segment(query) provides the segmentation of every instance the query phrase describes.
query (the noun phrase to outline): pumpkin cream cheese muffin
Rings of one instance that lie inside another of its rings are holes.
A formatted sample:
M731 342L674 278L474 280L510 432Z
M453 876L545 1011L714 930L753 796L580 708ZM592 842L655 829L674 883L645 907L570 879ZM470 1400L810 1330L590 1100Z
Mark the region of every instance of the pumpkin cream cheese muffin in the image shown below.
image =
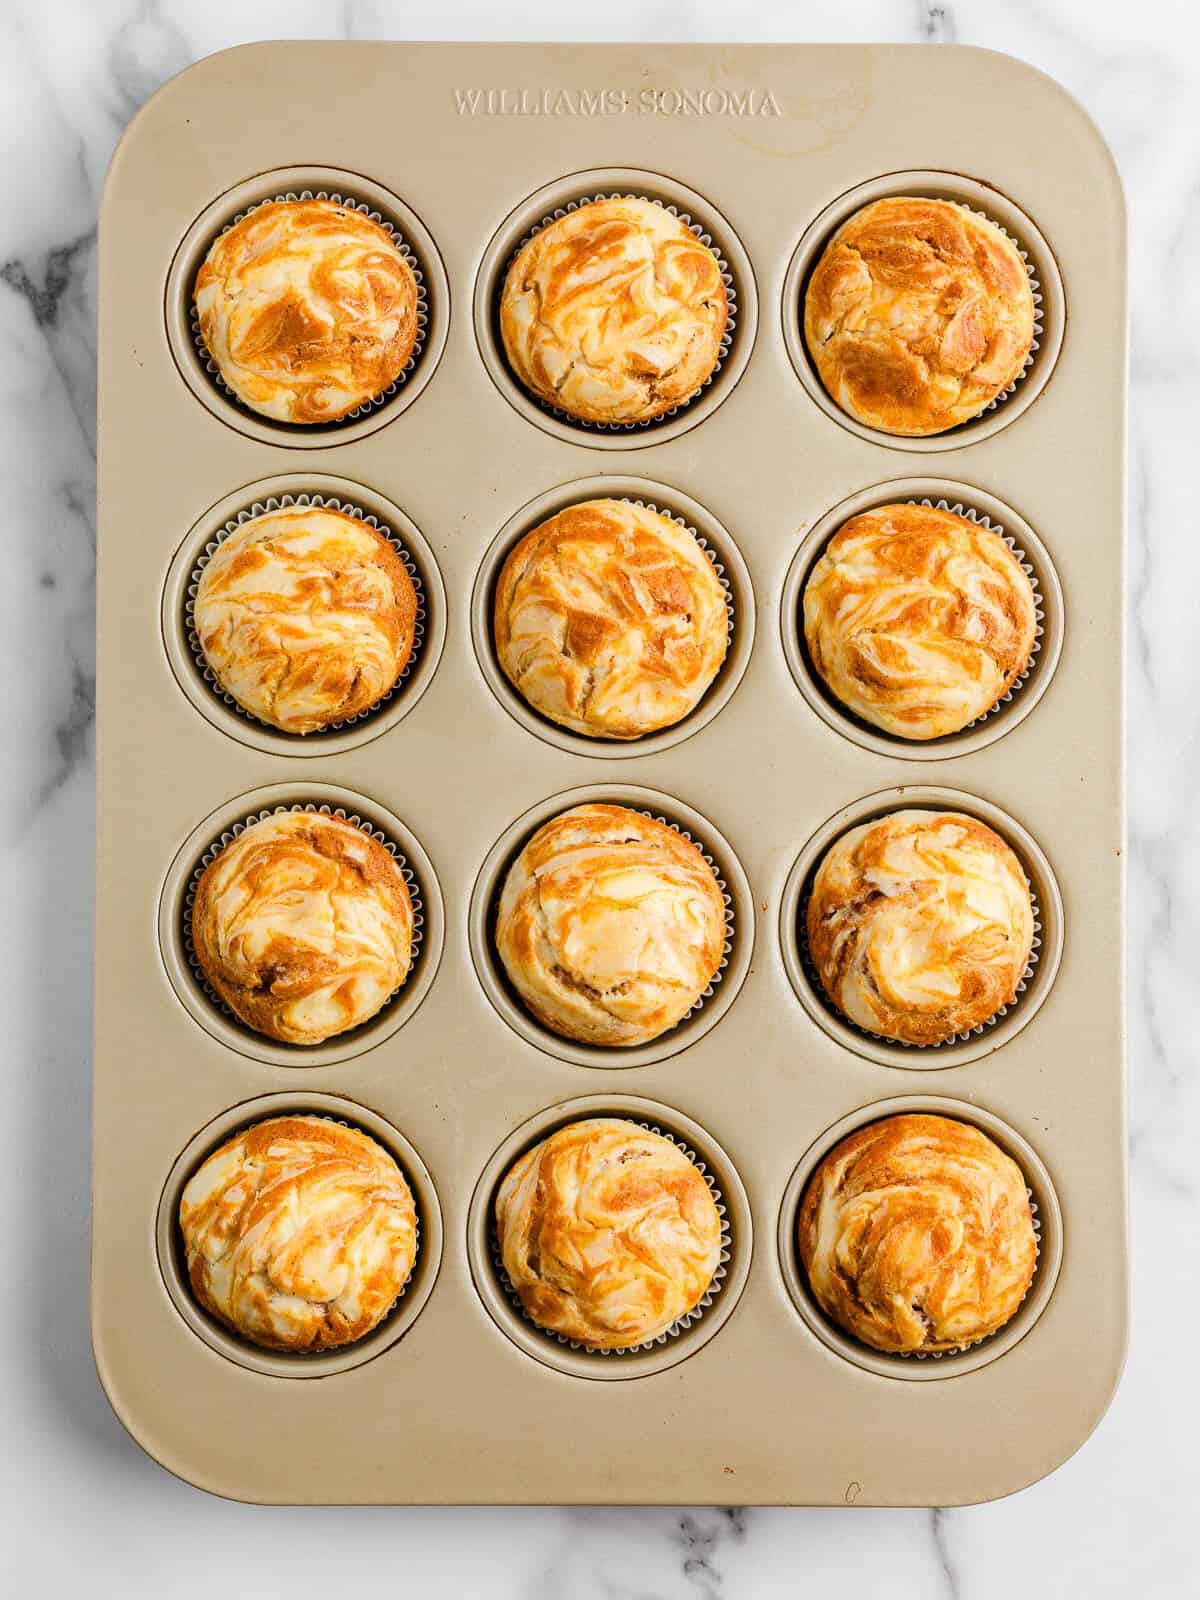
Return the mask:
M873 1349L891 1353L943 1352L967 1346L998 1330L1013 1317L1032 1280L1037 1262L1037 1241L1025 1179L1015 1162L978 1128L944 1116L902 1113L871 1124L842 1139L824 1158L806 1187L797 1222L800 1258L814 1296L825 1313L845 1331Z
M956 513L912 504L890 504L851 518L832 538L806 581L803 604L805 638L812 664L837 700L849 711L883 731L910 740L930 740L958 731L996 705L1029 665L1037 631L1036 601L1030 580L1006 541L998 534Z
M254 412L286 423L313 424L337 420L386 391L402 373L415 347L418 329L418 290L413 271L388 230L360 211L327 198L270 201L253 209L215 240L196 276L194 298L201 335L224 383Z
M825 993L838 1011L867 1032L914 1045L939 1044L986 1022L1014 998L1029 961L1034 929L1030 889L1019 861L1009 845L990 827L960 812L900 810L849 830L828 849L815 874L806 916L809 953Z
M891 197L866 205L842 224L825 247L808 281L804 309L804 337L822 384L840 408L865 425L894 435L925 436L951 429L981 412L1022 373L1035 336L1035 306L1028 272L1017 248L994 223L956 203L930 198Z
M537 1020L560 1036L592 1044L629 1047L652 1040L676 1025L699 1000L721 966L726 932L725 901L714 873L697 846L669 826L618 804L583 804L559 814L536 831L509 869L501 894L494 934L499 957L522 1002Z
M378 1012L408 975L413 959L413 907L403 873L386 847L354 824L329 815L294 811L271 815L252 824L222 849L201 874L192 908L191 929L196 960L212 989L245 1025L269 1037L290 1044L313 1045L361 1024Z
M395 1160L375 1141L359 1131L313 1115L285 1115L252 1126L227 1141L196 1170L182 1193L178 1217L191 1289L198 1303L222 1324L256 1345L283 1352L319 1352L359 1340L386 1316L411 1275L417 1252L417 1221L412 1193Z
M590 201L540 228L524 245L507 271L500 302L500 329L507 360L520 382L541 400L579 420L596 423L628 423L649 420L689 400L703 385L717 365L728 314L727 295L716 255L677 216L651 201L629 197Z
M202 572L193 604L193 624L206 660L222 688L258 720L290 733L309 734L356 716L387 695L405 669L413 648L418 598L411 578L390 540L358 518L333 509L290 507L254 516L221 542Z
M526 534L506 557L496 588L493 618L495 648L502 670L529 705L552 721L591 738L632 739L676 724L694 708L716 675L728 649L729 623L725 591L710 559L688 530L661 513L625 500L600 499L568 507Z
M721 1219L708 1184L690 1157L668 1139L624 1119L595 1118L562 1127L520 1158L505 1176L495 1198L495 1220L504 1269L528 1316L541 1328L596 1350L626 1349L652 1341L700 1303L718 1270L721 1256Z

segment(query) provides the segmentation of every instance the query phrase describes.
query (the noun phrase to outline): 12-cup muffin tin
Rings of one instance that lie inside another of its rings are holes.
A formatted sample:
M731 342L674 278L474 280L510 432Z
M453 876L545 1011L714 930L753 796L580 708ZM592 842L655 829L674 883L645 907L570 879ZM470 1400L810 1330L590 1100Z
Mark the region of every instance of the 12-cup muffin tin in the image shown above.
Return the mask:
M1002 1495L1043 1475L1078 1446L1103 1414L1121 1366L1125 1324L1121 728L1125 334L1124 211L1114 166L1094 127L1055 84L1012 59L953 48L275 44L213 56L171 82L136 119L113 162L101 226L99 752L93 1304L96 1361L113 1406L145 1448L175 1473L222 1494L267 1502L963 1503ZM887 1112L916 1107L973 1119L1020 1160L1038 1210L1040 1267L1013 1323L981 1345L933 1360L879 1356L837 1332L811 1302L792 1245L804 1178L838 1135ZM360 1344L311 1359L258 1351L221 1330L190 1301L173 1220L181 1185L205 1154L240 1126L287 1109L355 1122L391 1148L414 1187L422 1232L417 1272L391 1315ZM490 588L510 543L562 505L603 494L642 499L696 530L728 582L732 650L709 694L679 727L630 744L593 744L541 720L512 693L490 653ZM992 215L1024 249L1040 293L1038 348L1026 376L983 416L944 436L906 441L862 429L831 406L808 366L798 326L806 268L853 204L904 191L951 197ZM623 801L683 827L708 853L726 888L731 938L719 983L681 1026L644 1048L607 1052L557 1039L526 1014L507 987L490 945L488 916L505 866L535 825L588 798ZM853 511L896 498L942 500L1003 527L1037 580L1042 630L1034 669L1003 705L960 735L911 746L856 724L814 682L796 623L802 582L826 535ZM1039 958L1005 1016L948 1046L914 1050L871 1038L831 1014L806 968L797 922L818 850L858 820L906 804L962 808L997 826L1021 857L1039 903ZM422 943L409 984L363 1028L307 1052L249 1034L205 992L187 955L189 886L205 853L254 814L290 805L329 806L381 834L403 857L421 901ZM523 1321L497 1275L489 1220L495 1184L520 1152L565 1120L610 1113L661 1128L700 1160L724 1208L727 1260L703 1314L650 1349L604 1357L560 1344ZM531 228L582 198L635 192L677 209L719 252L737 318L717 373L696 399L649 426L584 429L530 399L506 371L494 313L505 264ZM401 546L422 586L424 634L413 671L380 709L323 735L289 738L236 711L203 674L188 637L188 593L213 541L255 505L319 496L371 518ZM424 316L419 354L393 392L345 423L304 430L255 417L222 390L193 341L188 286L211 238L251 204L302 192L336 194L391 223L420 271Z

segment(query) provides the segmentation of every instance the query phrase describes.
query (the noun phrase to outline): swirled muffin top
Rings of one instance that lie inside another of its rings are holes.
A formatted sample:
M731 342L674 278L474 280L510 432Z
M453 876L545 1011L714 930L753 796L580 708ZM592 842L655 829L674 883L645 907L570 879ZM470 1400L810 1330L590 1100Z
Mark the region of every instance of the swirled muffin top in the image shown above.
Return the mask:
M312 424L335 421L386 391L402 373L414 349L418 330L418 291L413 271L388 230L362 212L329 199L274 200L254 208L215 240L197 274L194 296L201 334L223 381L250 410L285 423Z
M258 1123L231 1138L203 1162L187 1183L180 1200L179 1221L191 1290L201 1306L226 1326L257 1345L281 1351L314 1352L341 1346L363 1337L385 1317L411 1275L417 1251L417 1222L412 1192L392 1156L366 1134L316 1115L286 1115Z
M391 542L364 521L340 511L315 507L287 507L251 518L219 544L202 572L193 604L193 623L205 658L223 689L259 720L290 733L308 734L344 721L370 708L393 688L412 653L418 601L412 579Z
M627 500L600 499L568 507L527 533L507 556L496 587L493 620L497 656L504 673L532 707L560 725L591 737L630 739L676 724L693 709L713 680L726 654L729 626L725 592L711 560L688 530L661 513Z
M357 1026L378 1012L407 976L413 960L413 905L402 871L385 845L352 823L330 815L293 810L261 818L225 845L200 875L190 924L196 958L209 985L243 1023L268 1037L291 1044L312 1045Z
M842 706L874 726L907 740L930 740L958 731L993 707L1028 667L1037 632L1036 602L1031 582L1009 545L996 533L950 511L903 503L882 506L849 519L830 540L806 582L803 605L805 639L813 666Z
M701 1302L721 1262L721 1223L715 1200L701 1172L687 1154L667 1138L623 1119L595 1118L562 1127L520 1158L505 1176L495 1199L495 1218L504 1269L528 1316L542 1328L595 1349L627 1349L653 1340Z
M1017 247L993 222L954 202L918 197L890 197L863 206L835 231L810 276L803 305L805 341L823 386L842 410L867 426L895 435L920 436L938 434L978 415L1021 374L1033 344L1036 312L1028 273Z
M592 200L544 226L527 241L508 270L500 302L500 327L506 358L519 381L539 399L577 419L595 423L629 423L652 419L693 397L717 365L728 314L726 290L715 254L677 217L660 205L639 198Z
M1012 848L991 827L963 813L913 809L897 811L849 830L830 847L816 870L806 914L809 953L827 997L845 1017L870 1033L911 1044L938 1044L986 1022L1013 1000L1029 960L1034 933L1030 885Z
M715 874L696 845L666 824L617 804L583 804L562 812L538 829L516 858L505 879L495 925L495 943L506 972L524 1005L545 1026L565 1037L593 1044L628 1046L654 1039L678 1023L701 997L722 963L726 927L724 899Z
M850 1133L825 1156L806 1187L798 1218L798 1245L808 1282L821 1308L844 1330L874 1349L891 1353L942 1352L966 1346L998 1330L1015 1314L1037 1267L1037 1242L1025 1179L1016 1163L977 1127L944 1116L901 1113Z

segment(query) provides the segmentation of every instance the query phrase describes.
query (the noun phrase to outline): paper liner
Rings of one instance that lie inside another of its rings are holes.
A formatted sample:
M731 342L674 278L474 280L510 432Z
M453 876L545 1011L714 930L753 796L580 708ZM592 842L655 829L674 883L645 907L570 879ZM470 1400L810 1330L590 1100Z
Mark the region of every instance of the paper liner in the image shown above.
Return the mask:
M311 431L315 428L334 428L363 418L386 404L401 388L418 364L427 337L430 311L428 289L420 260L397 226L377 210L350 195L324 189L304 189L274 194L240 211L214 235L205 251L205 260L213 244L233 227L261 206L286 201L322 199L361 213L386 229L414 275L417 297L417 328L413 348L401 372L386 389L342 415L317 424L296 423L266 416L242 400L226 382L201 333L192 284L187 285L189 331L200 365L224 397L246 413L282 427Z
M287 1108L266 1117L256 1118L220 1141L216 1149L256 1127L287 1117L311 1117L358 1132L379 1145L396 1164L412 1197L414 1213L414 1248L409 1271L390 1306L374 1325L356 1339L317 1350L281 1350L273 1346L262 1345L217 1317L193 1295L197 1308L216 1323L226 1333L254 1349L301 1361L329 1356L363 1343L382 1329L400 1306L415 1273L422 1249L421 1216L419 1197L400 1159L373 1133L344 1118L332 1117L324 1113ZM186 1255L178 1213L178 1202L172 1222L176 1240ZM204 1157L180 1187L180 1198L188 1182L209 1158ZM191 1291L188 1272L183 1270L180 1275L185 1286Z
M540 1326L526 1311L504 1268L494 1208L494 1195L488 1200L488 1248L493 1271L506 1299L523 1321L549 1341L568 1349L599 1358L620 1358L661 1347L697 1323L722 1290L734 1246L728 1215L721 1190L706 1165L687 1143L672 1132L649 1122L617 1112L612 1119L631 1123L647 1131L665 1138L684 1153L701 1174L711 1193L720 1218L720 1259L709 1286L697 1304L651 1340L617 1349L597 1349ZM576 1119L580 1121L603 1120L603 1113L595 1112ZM540 1144L553 1135L548 1133L535 1143Z
M425 587L417 562L388 525L351 503L323 494L274 494L243 509L223 524L216 534L207 541L189 576L184 603L184 629L188 646L198 672L216 698L248 722L287 737L314 742L327 733L333 733L363 722L389 703L401 689L419 663L426 632L427 608ZM293 733L266 722L244 707L222 684L207 659L195 627L194 612L195 599L203 572L221 544L241 527L256 517L293 506L335 510L357 519L387 539L404 565L415 591L417 605L410 656L390 689L371 705L352 716L326 725L307 734Z
M404 979L377 1011L357 1026L330 1037L343 1039L376 1020L412 980L420 959L424 932L424 910L419 881L400 849L382 830L343 808L314 802L269 807L250 814L223 831L205 851L193 870L185 893L180 930L185 957L194 980L210 1003L224 1016L241 1029L249 1027L224 1001L210 985L196 954L192 933L192 912L200 878L209 864L250 826L269 817L292 812L304 812L332 817L348 822L384 846L396 861L409 893L412 910L411 961ZM298 1044L292 1048L302 1052L306 1047Z
M658 1038L665 1037L695 1015L712 996L725 975L736 935L735 916L733 898L715 860L693 834L667 817L641 807L625 807L637 814L668 826L695 846L712 872L724 902L726 931L719 965L711 980L687 1012ZM494 930L498 906L508 872L528 841L544 824L539 823L526 838L513 857L498 876L492 899L489 929L494 950ZM623 1046L616 1045L607 1047L619 1058ZM590 804L586 799L575 802L576 806ZM603 801L598 803L619 805L620 801ZM508 979L501 961L498 969ZM517 994L517 1003L529 1014ZM572 1040L577 1044L584 1041ZM563 809L576 809L572 806Z
M935 1052L976 1038L993 1029L1017 1007L1032 978L1040 957L1042 921L1039 899L1019 854L1014 850L1029 890L1033 920L1033 932L1030 955L1023 974L1017 985L1014 999L1002 1006L989 1018L973 1027L932 1044L919 1044L899 1039L864 1028L841 1011L829 997L810 953L807 928L807 918L813 880L828 852L838 842L835 838L823 851L803 889L798 906L794 934L805 975L813 992L831 1015L862 1037L879 1041L903 1050L921 1053ZM846 832L869 821L882 819L863 819L850 825Z
M554 209L526 232L505 261L502 271L497 274L493 319L497 327L496 345L506 368L524 396L546 414L585 431L604 433L630 432L652 428L673 418L700 398L713 382L730 353L736 332L738 311L737 287L731 267L712 235L680 206L631 191L610 191L580 197ZM727 298L727 314L716 362L700 387L684 401L650 418L621 422L596 422L582 419L542 399L526 387L509 365L498 330L500 305L508 272L522 249L540 231L569 213L594 202L614 199L636 199L659 206L687 226L716 258Z

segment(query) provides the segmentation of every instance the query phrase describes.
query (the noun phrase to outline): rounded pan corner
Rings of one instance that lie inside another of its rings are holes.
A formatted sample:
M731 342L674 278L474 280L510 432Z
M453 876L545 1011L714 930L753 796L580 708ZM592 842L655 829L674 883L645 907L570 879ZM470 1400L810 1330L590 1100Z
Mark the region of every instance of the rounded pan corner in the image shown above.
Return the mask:
M130 150L140 139L146 125L155 121L163 112L168 101L181 90L184 82L214 69L216 64L234 56L273 48L277 41L257 40L227 47L190 62L162 82L138 109L123 129L110 156L104 179L99 213L101 230L105 226L107 215L113 205L121 170Z
M1026 87L1036 93L1044 93L1059 102L1061 109L1077 120L1083 132L1101 156L1116 202L1123 234L1127 224L1128 208L1124 181L1115 155L1108 138L1093 114L1073 92L1049 72L1020 56L988 46L969 44L954 44L939 47L944 51L980 58L988 58L1016 77L1024 79Z
M103 1350L101 1333L97 1323L94 1297L90 1325L90 1342L94 1367L101 1390L114 1416L129 1439L157 1466L173 1478L191 1488L220 1500L250 1505L266 1505L272 1503L205 1480L199 1473L194 1474L185 1464L171 1456L165 1446L158 1440L151 1441L149 1431L133 1418L119 1400L115 1380L108 1366Z
M1128 1295L1123 1310L1120 1341L1112 1369L1096 1402L1085 1418L1083 1428L1062 1447L1057 1448L1049 1461L1039 1462L1033 1471L1023 1471L1016 1481L1001 1488L994 1493L955 1501L953 1506L960 1508L991 1504L1008 1499L1043 1482L1071 1461L1094 1435L1109 1412L1121 1383L1127 1362L1129 1339L1128 1314Z

